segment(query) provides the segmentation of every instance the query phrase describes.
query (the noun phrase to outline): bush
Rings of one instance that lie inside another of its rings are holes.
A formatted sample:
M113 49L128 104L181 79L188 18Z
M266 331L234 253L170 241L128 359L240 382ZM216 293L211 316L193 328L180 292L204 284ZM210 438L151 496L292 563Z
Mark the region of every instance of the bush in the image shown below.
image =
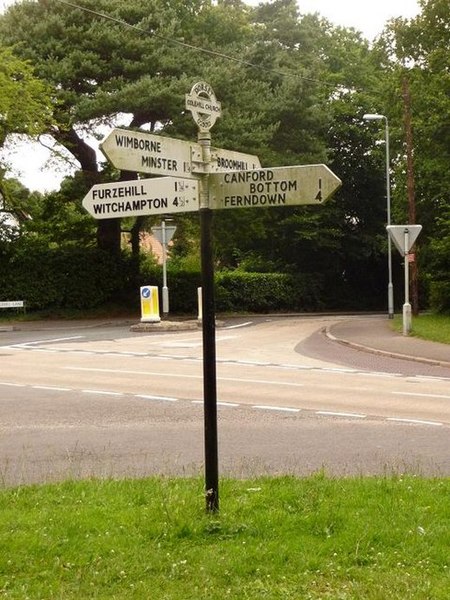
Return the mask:
M316 310L321 307L320 296L321 287L318 279L305 275L294 275L279 273L250 273L238 271L217 273L216 278L216 302L218 311L235 311L258 312L298 310L305 311Z
M114 256L95 248L53 248L43 247L27 238L26 243L5 244L0 246L0 300L25 300L28 310L91 309L113 303L139 311L139 287L145 285L157 285L162 292L162 267L145 260L137 262L128 254ZM323 284L319 276L276 273L249 273L241 271L216 272L216 308L218 312L315 311L323 308ZM168 263L167 279L170 295L170 314L198 314L197 288L202 284L199 270L182 269Z
M430 284L430 306L433 311L437 313L450 314L450 281L432 281Z
M127 286L127 266L129 262L126 257L113 257L103 251L93 248L88 249L68 248L53 249L33 247L28 243L26 247L18 245L3 250L1 259L0 278L0 300L25 300L28 309L35 310L68 308L73 309L84 309L97 307L111 300L115 294L122 295Z

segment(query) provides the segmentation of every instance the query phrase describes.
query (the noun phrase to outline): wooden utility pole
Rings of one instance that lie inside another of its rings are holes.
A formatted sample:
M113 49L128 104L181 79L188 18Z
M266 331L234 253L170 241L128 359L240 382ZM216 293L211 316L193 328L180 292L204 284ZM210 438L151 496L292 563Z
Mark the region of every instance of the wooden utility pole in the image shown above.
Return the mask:
M404 74L402 84L404 111L404 121L406 144L407 170L407 187L408 209L408 220L409 224L416 224L415 186L413 156L413 140L411 110L411 100L408 77ZM411 300L412 314L416 316L419 314L418 274L418 270L415 249L413 246L410 253L414 258L411 264Z

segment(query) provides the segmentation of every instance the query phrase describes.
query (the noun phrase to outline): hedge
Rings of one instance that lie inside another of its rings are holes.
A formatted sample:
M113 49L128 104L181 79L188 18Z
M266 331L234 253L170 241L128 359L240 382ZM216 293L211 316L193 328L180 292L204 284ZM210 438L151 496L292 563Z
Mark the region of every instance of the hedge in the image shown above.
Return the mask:
M53 249L29 248L3 249L0 253L0 300L25 300L27 309L36 310L68 308L73 309L85 309L94 308L108 302L116 294L121 294L126 287L127 277L127 260L114 258L97 249L81 249L75 248Z
M0 247L0 300L25 300L27 309L33 311L67 309L87 310L113 303L139 312L139 286L144 285L156 285L162 289L162 267L144 263L137 266L128 253L116 257L98 249L69 247L54 249L33 247L29 242L25 248L18 245L4 245ZM216 308L218 312L314 311L322 308L323 284L318 277L275 273L248 273L240 271L216 272ZM172 269L169 265L167 277L170 294L170 313L197 314L197 289L201 284L200 272Z

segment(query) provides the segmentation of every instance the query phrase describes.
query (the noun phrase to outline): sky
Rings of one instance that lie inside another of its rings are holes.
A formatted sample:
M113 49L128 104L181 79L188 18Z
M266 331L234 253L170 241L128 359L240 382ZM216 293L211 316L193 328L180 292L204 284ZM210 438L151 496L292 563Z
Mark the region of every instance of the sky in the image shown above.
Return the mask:
M334 24L349 27L353 27L362 33L370 42L380 33L388 20L395 17L411 18L417 15L420 9L416 0L298 0L299 7L301 14L317 12ZM9 174L21 180L23 184L33 190L45 191L57 188L64 174L53 169L45 166L50 154L41 144L25 144L16 148L15 152L10 152L8 157L13 169ZM15 0L0 0L0 12L15 2ZM244 0L248 4L257 5L260 0Z

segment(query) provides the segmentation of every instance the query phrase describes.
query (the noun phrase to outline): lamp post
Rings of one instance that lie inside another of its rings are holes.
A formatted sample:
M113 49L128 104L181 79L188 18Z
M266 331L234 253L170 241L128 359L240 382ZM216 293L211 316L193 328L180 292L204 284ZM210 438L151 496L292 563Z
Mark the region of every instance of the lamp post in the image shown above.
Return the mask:
M385 120L385 133L386 155L386 187L387 209L387 225L391 225L391 210L390 187L390 167L389 144L389 129L388 120L385 115L377 114L364 114L363 119L368 121L381 120ZM389 319L394 319L394 301L392 275L392 248L390 236L388 234L388 315Z

